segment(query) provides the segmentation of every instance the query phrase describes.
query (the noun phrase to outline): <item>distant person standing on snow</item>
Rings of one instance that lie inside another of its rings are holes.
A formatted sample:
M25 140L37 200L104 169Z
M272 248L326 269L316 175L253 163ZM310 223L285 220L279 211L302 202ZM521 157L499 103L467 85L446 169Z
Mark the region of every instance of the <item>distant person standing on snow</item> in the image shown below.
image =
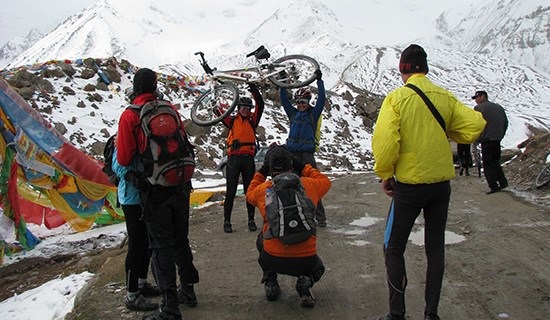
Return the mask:
M466 176L469 176L469 169L472 165L471 144L457 144L457 156L460 167L459 175L461 176L465 173Z
M286 147L292 154L303 162L317 169L317 165L314 156L318 143L317 131L320 124L319 119L324 109L326 99L324 83L322 79L322 71L316 70L317 79L318 95L314 108L310 104L313 95L310 89L305 87L298 89L294 97L295 107L292 104L288 96L288 91L284 88L280 88L280 99L290 123L290 129L286 143ZM326 216L324 207L322 201L318 201L316 219L319 227L326 227Z
M508 182L500 164L501 152L501 142L508 128L508 120L505 112L502 106L498 104L489 101L488 96L486 91L477 91L473 97L477 104L474 109L482 113L487 123L485 129L478 140L481 144L482 154L482 159L484 174L490 189L486 194L491 194L500 191L508 186Z
M384 240L384 250L389 292L389 313L381 318L386 320L405 319L405 290L407 283L404 254L409 235L419 214L423 209L425 224L425 243L427 262L424 320L439 319L438 308L444 270L444 237L451 191L450 181L455 175L452 152L448 141L448 137L457 142L467 144L474 142L482 131L485 125L482 115L463 104L456 97L446 90L432 83L426 76L428 72L427 55L422 47L412 44L403 51L399 64L400 77L406 85L389 93L382 104L373 135L372 148L375 160L374 172L382 179L382 190L393 199L388 216Z

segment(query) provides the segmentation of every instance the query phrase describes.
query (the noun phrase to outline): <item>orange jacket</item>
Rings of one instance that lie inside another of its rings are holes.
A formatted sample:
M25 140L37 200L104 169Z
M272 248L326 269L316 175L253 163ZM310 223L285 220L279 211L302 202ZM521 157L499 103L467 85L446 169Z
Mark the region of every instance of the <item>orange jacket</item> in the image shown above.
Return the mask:
M316 255L316 244L317 236L314 235L304 242L290 245L286 245L276 238L268 239L263 239L264 250L271 255L281 257L306 257ZM304 187L307 197L311 199L316 206L318 202L329 190L332 182L323 173L307 164L302 171L301 182ZM264 219L264 223L262 229L262 235L269 229L266 217L266 190L272 187L272 182L264 177L261 173L257 172L250 184L246 194L246 198L248 202L259 208L260 213Z

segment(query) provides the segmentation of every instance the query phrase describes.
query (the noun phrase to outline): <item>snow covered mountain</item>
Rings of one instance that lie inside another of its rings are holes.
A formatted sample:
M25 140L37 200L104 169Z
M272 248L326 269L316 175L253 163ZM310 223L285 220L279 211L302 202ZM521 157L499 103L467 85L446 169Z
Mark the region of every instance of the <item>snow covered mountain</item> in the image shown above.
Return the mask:
M24 51L28 49L44 36L44 35L35 29L31 29L27 36L23 38L16 38L12 39L0 48L0 67L6 65Z
M199 4L188 1L162 0L98 0L95 4L72 16L33 46L11 61L10 68L54 59L101 58L114 57L127 60L138 66L146 66L167 74L203 74L193 52L204 51L211 65L221 69L241 66L246 60L243 55L264 44L275 57L293 53L305 54L316 58L321 64L326 85L330 89L329 106L324 116L323 145L320 158L330 162L331 154L338 153L343 158L349 156L349 167L368 168L373 119L365 115L375 115L381 97L402 84L396 68L401 50L410 43L418 43L427 50L430 67L429 77L473 107L471 96L475 90L485 89L490 99L503 105L508 113L511 124L503 145L510 148L526 138L528 125L550 129L550 83L549 24L550 0L488 0L464 2L424 0L413 3L403 0L393 1L315 0L279 1L241 0L235 3L206 0ZM284 142L286 136L284 115L275 107L278 103L270 101L262 124L266 138ZM214 126L211 132L204 133L203 143L212 145L204 152L214 158L220 158L222 141L213 137L222 133L220 128ZM77 134L69 126L67 134L73 136L95 136L94 140L107 139L97 133L85 133L82 126L76 126ZM61 122L62 113L73 113L74 105L61 101L60 112L51 119ZM117 115L104 112L102 123L116 123ZM120 87L129 86L129 75L123 78ZM186 104L193 97L181 96L179 103ZM125 102L115 96L116 106ZM80 142L85 150L90 140ZM102 110L104 104L96 101L95 105ZM113 134L115 129L109 125L108 133ZM97 131L100 123L89 127Z

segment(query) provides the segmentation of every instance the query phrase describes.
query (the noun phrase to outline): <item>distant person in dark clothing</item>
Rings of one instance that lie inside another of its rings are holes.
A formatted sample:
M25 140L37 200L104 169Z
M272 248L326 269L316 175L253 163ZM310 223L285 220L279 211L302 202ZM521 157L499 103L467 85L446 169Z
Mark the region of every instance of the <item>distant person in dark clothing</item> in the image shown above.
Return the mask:
M501 149L501 141L505 134L508 127L508 121L504 108L498 104L489 101L487 92L483 91L477 91L473 97L477 104L474 109L482 113L487 123L485 129L478 139L481 144L484 174L490 189L486 194L491 194L500 191L508 186L508 182L500 165Z
M457 152L458 160L460 167L459 175L461 176L465 173L466 176L469 176L469 169L472 165L471 145L469 144L457 144Z

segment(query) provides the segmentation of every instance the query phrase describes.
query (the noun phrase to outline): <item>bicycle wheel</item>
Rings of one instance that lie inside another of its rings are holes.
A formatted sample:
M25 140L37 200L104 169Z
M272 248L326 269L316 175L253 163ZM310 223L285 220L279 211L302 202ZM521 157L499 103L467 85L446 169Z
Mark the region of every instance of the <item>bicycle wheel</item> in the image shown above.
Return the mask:
M315 71L320 69L318 62L313 58L303 55L289 55L280 58L273 62L270 68L270 72L277 72L276 74L269 77L268 78L271 82L280 87L287 88L297 88L306 86L312 83L316 78Z
M545 165L545 166L542 170L538 175L535 180L535 186L536 188L540 188L549 183L550 181L550 163L549 163Z
M230 114L236 107L239 95L238 90L234 85L223 84L215 87L213 93L211 89L203 93L193 104L191 112L191 118L194 123L201 126L207 126L215 124L221 121ZM219 115L215 113L216 109L224 112Z

